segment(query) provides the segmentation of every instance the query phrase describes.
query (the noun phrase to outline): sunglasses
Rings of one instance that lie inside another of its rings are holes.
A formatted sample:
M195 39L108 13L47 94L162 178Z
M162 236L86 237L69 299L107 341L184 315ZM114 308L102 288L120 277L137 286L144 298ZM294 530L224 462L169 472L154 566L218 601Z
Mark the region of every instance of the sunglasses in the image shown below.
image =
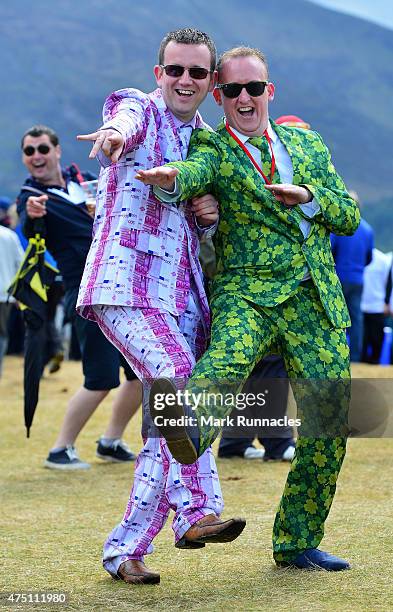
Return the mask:
M201 80L206 78L208 74L212 72L212 71L202 67L193 67L187 68L180 65L173 64L175 65L159 65L165 71L166 75L175 78L182 76L185 70L188 70L189 75L192 79Z
M235 98L239 96L243 88L245 88L248 94L253 97L257 97L261 96L264 92L267 85L268 85L269 81L252 81L245 84L235 83L218 84L216 88L221 89L225 97L230 98Z
M24 154L29 157L33 156L36 151L37 151L41 154L45 155L49 153L51 147L45 144L41 144L36 147L29 145L24 148L23 151Z

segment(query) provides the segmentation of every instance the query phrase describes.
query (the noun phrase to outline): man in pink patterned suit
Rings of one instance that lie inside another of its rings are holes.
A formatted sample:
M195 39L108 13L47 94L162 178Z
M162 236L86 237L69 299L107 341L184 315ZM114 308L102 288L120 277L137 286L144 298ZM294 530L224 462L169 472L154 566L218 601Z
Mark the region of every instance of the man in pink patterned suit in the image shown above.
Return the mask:
M120 90L109 96L104 107L104 124L98 131L78 138L95 141L89 157L97 156L102 165L99 183L92 243L79 292L78 310L81 315L96 321L109 340L121 351L143 383L147 400L150 380L163 376L175 379L180 388L184 386L196 361L205 349L210 325L210 315L198 259L199 239L214 232L218 215L216 201L209 195L173 206L159 202L150 190L134 178L137 172L171 161L185 159L192 128L204 126L197 109L215 83L216 52L213 41L205 34L191 28L168 33L161 43L158 64L153 69L159 89L149 94L133 89ZM214 458L210 448L195 464L182 466L174 460L151 420L146 400L142 431L145 444L137 460L133 487L123 520L111 533L104 547L104 566L111 575L130 583L158 583L161 577L144 566L144 556L153 551L152 540L163 527L171 508L175 511L173 526L177 548L200 548L211 542L228 542L239 536L245 525L242 519L219 520L223 502Z

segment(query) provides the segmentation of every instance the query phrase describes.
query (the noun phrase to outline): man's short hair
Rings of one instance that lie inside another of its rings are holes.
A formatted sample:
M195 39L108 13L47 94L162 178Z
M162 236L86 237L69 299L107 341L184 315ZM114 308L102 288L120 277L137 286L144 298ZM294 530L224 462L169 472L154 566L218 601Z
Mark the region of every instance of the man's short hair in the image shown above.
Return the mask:
M164 64L164 53L169 42L174 42L180 44L206 45L210 52L211 60L210 67L213 72L215 70L217 61L217 51L214 43L210 36L203 32L193 28L184 28L167 33L160 44L158 59L159 66Z
M44 125L39 124L33 126L26 131L23 135L21 141L21 148L23 149L25 137L30 136L36 138L46 134L49 138L51 143L56 147L59 143L59 139L55 131L48 127Z
M269 73L268 64L266 57L259 49L245 46L237 46L226 51L220 55L217 66L218 76L220 78L220 71L222 71L223 65L228 60L233 58L244 57L255 57L261 61L264 65L267 72L267 77Z

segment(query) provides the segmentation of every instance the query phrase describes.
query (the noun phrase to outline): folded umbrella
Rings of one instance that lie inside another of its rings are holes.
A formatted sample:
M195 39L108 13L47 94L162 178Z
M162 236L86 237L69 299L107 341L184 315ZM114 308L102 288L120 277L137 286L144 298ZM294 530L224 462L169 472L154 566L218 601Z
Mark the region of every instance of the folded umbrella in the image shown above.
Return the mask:
M45 323L47 314L48 290L59 271L45 260L45 240L42 236L43 226L41 220L36 220L34 226L34 236L29 239L29 243L23 261L7 292L18 301L20 307L23 312L26 328L24 362L24 413L27 436L30 437L30 429L38 401L39 391L39 385L43 369L46 336L45 331Z

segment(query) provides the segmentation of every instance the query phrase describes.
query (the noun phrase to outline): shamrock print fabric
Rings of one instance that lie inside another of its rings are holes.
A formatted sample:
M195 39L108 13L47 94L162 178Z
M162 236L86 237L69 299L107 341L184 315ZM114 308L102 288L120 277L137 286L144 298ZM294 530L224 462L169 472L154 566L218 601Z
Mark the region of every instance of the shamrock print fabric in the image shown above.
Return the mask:
M280 352L283 356L296 401L301 423L295 456L275 521L273 537L274 553L278 561L290 561L303 549L316 547L322 538L324 522L328 514L334 494L336 482L345 453L348 409L350 393L349 351L344 330L332 328L313 284L309 281L300 285L292 297L274 308L262 307L251 303L234 293L221 293L211 303L213 321L210 347L198 362L186 387L190 397L196 397L203 392L210 401L194 406L200 432L200 454L210 445L221 429L215 424L232 412L233 404L223 404L210 398L235 396L259 360L271 352ZM209 416L214 418L208 426Z
M306 185L320 205L321 210L311 221L311 231L305 240L299 224L305 216L299 207L287 208L265 189L263 179L250 163L245 153L226 131L222 124L215 133L202 129L194 130L190 143L189 154L186 162L170 163L181 171L177 177L182 199L205 193L213 193L220 203L220 222L214 241L217 258L217 274L211 290L213 296L224 290L237 292L259 305L272 306L285 300L294 292L308 267L317 288L323 305L333 325L342 328L349 326L350 322L340 283L335 271L330 244L330 231L339 234L353 234L360 221L359 208L347 193L343 182L335 170L328 150L316 132L278 126L272 122L272 126L289 152L293 166L293 184ZM269 159L262 168L269 174L270 163Z

